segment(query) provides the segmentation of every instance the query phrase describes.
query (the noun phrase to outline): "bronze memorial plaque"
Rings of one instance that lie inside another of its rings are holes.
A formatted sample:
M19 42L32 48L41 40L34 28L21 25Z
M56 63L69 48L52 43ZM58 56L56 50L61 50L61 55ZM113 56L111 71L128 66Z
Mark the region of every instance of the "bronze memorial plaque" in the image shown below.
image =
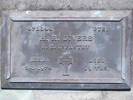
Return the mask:
M105 89L112 90L130 90L130 48L131 23L131 11L126 10L118 11L102 11L98 10L96 11L21 11L9 11L3 12L2 21L2 33L1 37L2 41L2 53L1 57L2 61L2 88L5 89L79 89L84 89L82 90L90 89L101 90Z

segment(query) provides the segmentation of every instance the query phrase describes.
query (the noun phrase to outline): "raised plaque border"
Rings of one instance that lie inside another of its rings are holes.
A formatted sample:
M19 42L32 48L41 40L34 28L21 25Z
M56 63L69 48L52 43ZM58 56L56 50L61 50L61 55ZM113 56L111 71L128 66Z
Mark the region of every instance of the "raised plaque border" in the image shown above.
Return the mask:
M102 10L103 11L98 10L95 10L91 11L8 11L2 12L2 25L1 44L1 84L3 89L54 89L67 90L65 89L74 90L72 89L77 90L130 90L130 60L131 54L130 56L131 42L132 22L132 12L129 10L117 10L119 11L110 10L106 11ZM80 21L84 20L95 21L122 21L123 25L122 40L122 78L123 82L121 83L68 83L40 82L11 82L9 81L11 77L10 58L10 43L11 45L10 36L10 26L12 22L17 21L24 21L22 22L31 21L42 21L44 20L48 20L52 21L57 20L69 20L67 21L75 20Z

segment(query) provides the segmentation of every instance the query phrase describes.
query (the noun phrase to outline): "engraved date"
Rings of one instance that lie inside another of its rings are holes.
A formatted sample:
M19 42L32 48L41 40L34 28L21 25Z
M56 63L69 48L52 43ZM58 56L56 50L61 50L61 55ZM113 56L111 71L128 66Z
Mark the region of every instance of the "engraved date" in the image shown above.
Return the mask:
M108 70L107 66L103 66L99 65L97 66L86 66L84 69L84 71L90 71L88 72L93 71L107 71Z
M89 60L89 62L88 66L85 66L84 71L107 71L108 69L107 65L105 63L105 58L103 57L95 57L97 58L93 58Z
M24 69L28 71L42 71L40 72L48 71L52 70L52 68L45 65L40 65L36 66L32 65L27 65L23 67L25 68Z

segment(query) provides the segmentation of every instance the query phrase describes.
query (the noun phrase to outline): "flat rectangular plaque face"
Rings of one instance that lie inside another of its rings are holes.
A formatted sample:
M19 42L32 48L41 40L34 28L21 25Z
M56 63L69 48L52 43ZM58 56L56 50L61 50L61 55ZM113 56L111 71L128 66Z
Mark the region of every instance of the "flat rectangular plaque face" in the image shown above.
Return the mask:
M3 27L2 28L2 88L41 89L111 89L130 90L130 45L131 23L131 11L34 11L16 12L11 11L3 13L2 22Z

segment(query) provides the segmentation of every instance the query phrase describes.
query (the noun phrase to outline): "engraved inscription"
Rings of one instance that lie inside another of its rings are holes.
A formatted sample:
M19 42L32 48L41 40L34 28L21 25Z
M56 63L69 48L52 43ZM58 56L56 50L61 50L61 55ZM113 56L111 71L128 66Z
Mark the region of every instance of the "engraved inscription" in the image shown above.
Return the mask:
M87 35L89 36L81 35L63 35L62 37L60 36L59 35L60 39L55 35L51 35L50 38L48 36L44 35L40 37L40 41L42 45L41 46L42 49L53 49L51 50L56 49L60 49L71 50L75 49L80 50L85 49L89 49L89 48L91 44L85 45L86 44L80 45L76 45L74 44L73 46L72 42L90 42L88 43L94 42L95 37L93 36L91 36ZM59 44L57 43L61 43L59 42L70 42L69 45ZM46 42L50 42L51 44L47 46L45 44ZM52 44L56 43L59 45L54 45Z
M89 65L87 66L85 66L84 71L108 71L108 69L105 63L105 58L101 57L97 57L97 58L90 59L89 61Z
M59 50L69 50L67 51L74 50L78 50L82 51L83 50L87 50L91 49L91 46L93 46L95 42L96 36L96 32L108 32L107 26L100 24L99 24L90 28L90 30L93 29L94 33L90 33L88 29L88 31L87 33L83 33L81 34L77 32L73 33L74 32L69 33L66 32L65 34L60 31L59 32L55 34L54 32L55 29L50 27L50 26L43 25L35 26L28 27L28 31L36 32L36 34L40 34L39 38L40 42L40 47L43 52L47 51L45 50L50 50L54 51ZM103 57L96 57L98 58L93 58L89 60L88 65L84 67L84 71L107 71L108 68L107 67L105 63L105 58ZM68 54L64 55L62 55L58 60L60 65L63 66L64 71L63 76L69 76L69 69L72 65L74 62L72 56L71 56ZM49 70L53 69L46 66L41 65L37 65L37 67L31 66L27 66L26 65L25 70L32 70L36 71L38 70L42 71ZM37 56L33 57L30 58L29 62L34 63L48 62L48 59L45 58L40 56L36 57ZM47 32L50 32L50 34L47 34ZM74 43L78 43L79 41L79 44L76 44ZM82 35L85 34L87 35ZM37 33L38 32L40 33Z
M93 27L94 32L108 32L107 28L105 28L107 27L102 25L98 25Z
M53 31L53 29L47 26L41 26L35 27L31 26L33 27L28 27L28 29L26 30L31 31Z
M37 56L32 56L34 57L31 57L29 61L32 62L47 62L48 60L48 59L40 56L36 57Z
M52 68L45 65L40 65L36 66L32 65L27 65L23 67L25 68L23 69L30 71L40 71L41 72L48 71L52 70Z
M119 68L115 68L113 67L120 66L117 62L121 61L121 59L115 60L116 58L114 57L122 55L121 54L120 49L120 43L113 43L116 41L122 40L118 37L122 36L120 34L122 26L120 26L120 22L94 22L70 21L54 21L56 22L50 21L46 22L40 21L34 21L32 22L22 23L22 25L16 25L16 27L22 27L23 30L16 31L15 35L15 39L12 35L12 42L16 43L18 47L17 48L19 49L13 50L12 51L12 57L13 61L11 62L12 66L20 66L18 70L22 70L23 73L14 72L16 75L16 73L23 76L24 75L28 77L35 77L42 81L43 80L55 80L55 82L60 82L64 80L71 80L74 82L79 79L84 80L86 83L85 79L99 77L97 78L102 78L113 77L114 74L111 73L112 69L121 69ZM13 62L18 59L19 59L23 60L21 61L17 61L21 63L17 63ZM14 45L10 45L13 46L10 48L15 49ZM104 74L101 76L97 76L100 74ZM113 54L110 52L115 51ZM21 37L21 39L19 38L17 37ZM116 48L118 49L120 50L116 50ZM17 43L19 40L18 45Z

